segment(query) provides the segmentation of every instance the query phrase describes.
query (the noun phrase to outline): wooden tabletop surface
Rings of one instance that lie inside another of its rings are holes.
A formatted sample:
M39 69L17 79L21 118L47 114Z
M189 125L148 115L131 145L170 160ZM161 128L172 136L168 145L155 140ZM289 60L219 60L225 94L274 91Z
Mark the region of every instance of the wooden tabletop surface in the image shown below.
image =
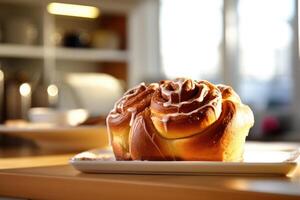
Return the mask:
M293 177L262 177L240 176L194 176L172 175L132 175L110 174L84 174L77 171L68 165L68 161L72 154L66 154L64 155L48 155L17 158L0 158L0 197L14 197L34 199L125 199L149 199L153 200L164 199L206 199L204 198L220 199L300 199L300 171L299 167Z

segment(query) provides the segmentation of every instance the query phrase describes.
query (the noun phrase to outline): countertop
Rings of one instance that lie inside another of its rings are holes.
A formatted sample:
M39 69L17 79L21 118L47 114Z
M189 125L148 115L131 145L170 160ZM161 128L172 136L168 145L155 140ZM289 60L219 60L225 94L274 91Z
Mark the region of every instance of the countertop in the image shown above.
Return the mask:
M59 155L46 155L28 156L20 158L0 158L0 197L15 197L29 199L132 199L149 199L153 200L166 199L254 199L300 199L300 168L298 168L295 174L291 177L236 176L214 176L160 175L99 174L84 174L77 171L68 164L68 160L74 154L61 154Z

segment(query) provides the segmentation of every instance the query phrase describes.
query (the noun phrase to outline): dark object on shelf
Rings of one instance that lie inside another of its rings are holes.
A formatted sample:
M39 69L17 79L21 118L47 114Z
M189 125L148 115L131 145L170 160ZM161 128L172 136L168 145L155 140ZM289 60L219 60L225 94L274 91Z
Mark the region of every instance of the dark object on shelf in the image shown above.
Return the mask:
M84 33L81 33L73 31L71 32L66 32L63 38L63 45L66 47L79 47L83 48L85 47L89 47L89 37L88 35Z

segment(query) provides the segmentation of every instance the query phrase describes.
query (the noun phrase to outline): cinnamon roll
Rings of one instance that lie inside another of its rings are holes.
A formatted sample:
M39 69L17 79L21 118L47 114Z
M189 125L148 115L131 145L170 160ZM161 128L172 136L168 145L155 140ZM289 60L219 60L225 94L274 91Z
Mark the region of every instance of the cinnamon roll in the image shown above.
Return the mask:
M245 139L254 122L253 114L250 108L242 103L239 97L231 87L223 85L215 85L207 81L197 81L183 78L179 78L174 80L167 80L148 85L142 84L125 93L123 97L117 102L107 118L108 131L111 137L111 143L117 160L192 160L215 161L241 161Z

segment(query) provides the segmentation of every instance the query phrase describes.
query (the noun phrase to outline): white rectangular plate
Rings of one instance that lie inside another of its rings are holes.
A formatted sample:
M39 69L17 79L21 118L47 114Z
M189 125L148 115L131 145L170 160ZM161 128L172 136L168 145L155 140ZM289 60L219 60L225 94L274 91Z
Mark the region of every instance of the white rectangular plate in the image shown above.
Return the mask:
M244 161L242 162L218 162L196 161L116 161L112 152L110 149L94 150L89 151L78 154L70 160L70 164L79 171L87 173L115 173L138 174L180 174L203 175L216 175L239 174L244 174L253 175L257 174L262 175L287 175L292 173L296 169L300 153L299 146L296 144L291 145L279 144L247 143L245 148Z

